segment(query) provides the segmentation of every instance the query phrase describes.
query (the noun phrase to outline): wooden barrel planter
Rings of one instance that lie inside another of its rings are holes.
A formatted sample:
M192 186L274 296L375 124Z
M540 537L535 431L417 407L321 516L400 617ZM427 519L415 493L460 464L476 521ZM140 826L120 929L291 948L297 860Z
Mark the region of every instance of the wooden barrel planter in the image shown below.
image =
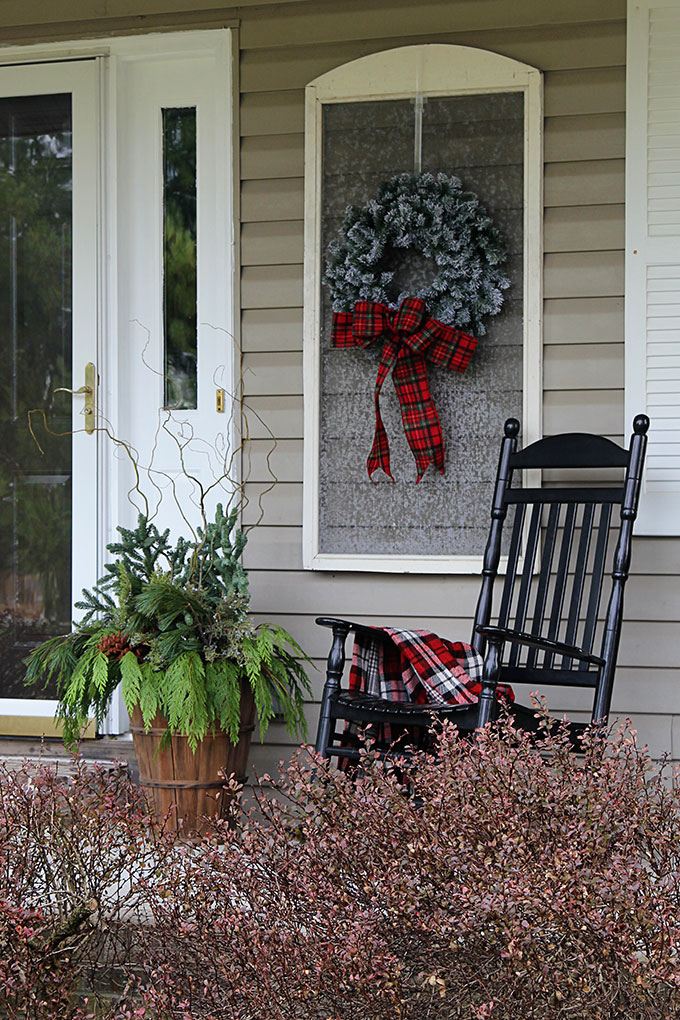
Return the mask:
M131 730L139 768L139 784L149 792L157 819L161 822L171 810L169 823L185 832L200 831L206 827L206 817L227 817L233 797L224 788L226 778L235 775L240 782L245 781L247 760L255 721L255 708L251 687L247 683L241 685L241 721L238 744L233 745L223 730L210 731L192 753L187 737L178 735L171 737L167 747L159 751L161 739L166 729L166 720L158 714L147 732L144 727L140 708L136 707L131 716Z

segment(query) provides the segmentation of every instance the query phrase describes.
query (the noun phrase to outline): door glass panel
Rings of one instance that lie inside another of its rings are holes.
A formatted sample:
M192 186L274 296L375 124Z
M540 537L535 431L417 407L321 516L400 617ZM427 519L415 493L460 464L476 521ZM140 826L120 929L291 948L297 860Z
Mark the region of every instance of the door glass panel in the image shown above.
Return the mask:
M55 392L60 387L72 387L71 373L72 353L72 138L70 94L60 94L0 99L0 363L4 367L0 379L0 698L53 697L55 693L23 690L24 659L39 640L71 629L71 443L58 435L68 435L71 428L71 394ZM43 407L46 419L32 416L43 452L38 449L28 429L28 411Z
M197 409L197 234L196 223L197 199L196 108L163 108L163 198L164 228L164 276L165 404L168 408Z

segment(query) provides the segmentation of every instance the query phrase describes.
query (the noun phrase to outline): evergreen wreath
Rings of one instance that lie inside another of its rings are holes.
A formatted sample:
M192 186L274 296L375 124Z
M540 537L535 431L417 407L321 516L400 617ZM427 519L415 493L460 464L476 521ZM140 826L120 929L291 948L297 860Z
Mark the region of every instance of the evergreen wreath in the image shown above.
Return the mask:
M399 174L380 184L376 197L362 207L348 205L341 231L341 239L328 244L324 282L330 287L334 312L353 312L356 301L368 301L397 306L408 296L421 298L425 303L430 317L477 336L485 333L484 316L498 314L503 304L503 292L511 283L500 269L507 257L501 235L473 192L464 191L458 177L425 172L417 175ZM395 301L389 290L395 274L389 263L397 251L410 249L433 261L439 269L435 279L425 288L401 292Z

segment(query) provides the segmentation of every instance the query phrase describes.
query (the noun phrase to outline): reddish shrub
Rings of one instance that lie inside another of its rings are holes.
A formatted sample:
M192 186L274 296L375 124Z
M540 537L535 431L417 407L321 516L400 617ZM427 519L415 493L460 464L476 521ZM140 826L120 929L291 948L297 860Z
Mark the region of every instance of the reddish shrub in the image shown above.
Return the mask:
M39 910L23 910L4 902L0 906L0 1014L12 1017L75 1017L71 1004L74 991L74 980L69 971L69 959L60 946L52 941L53 927Z
M116 965L136 992L92 1011L106 1020L422 1020L668 1020L680 1016L680 794L637 746L631 730L589 740L577 759L561 731L532 743L503 722L471 744L444 730L437 761L422 755L410 772L410 786L367 753L356 781L302 754L268 793L260 787L257 809L243 816L238 834L221 823L199 841L184 843L152 826L141 797L121 775L80 772L68 786L46 769L33 778L0 773L0 1015L29 1020L83 1020L92 1008L79 998Z
M276 785L274 797L260 796L263 821L246 820L240 842L220 827L165 877L150 904L156 924L146 930L146 949L151 966L145 1000L154 1015L217 1020L354 1020L408 1018L491 1020L621 1020L658 1020L680 1016L680 894L680 800L627 731L587 742L581 759L573 755L563 732L532 742L503 723L474 743L459 741L451 728L441 736L439 762L423 756L412 773L410 794L368 754L355 783L317 760L311 770L301 757Z
M26 765L16 772L0 765L0 1016L33 1020L82 1020L96 1007L97 1018L128 1015L109 994L133 962L132 950L145 880L172 850L172 839L149 826L145 799L120 769L107 773L79 762L70 778L54 767ZM94 992L98 985L107 987L106 1006L94 994L85 999L85 989Z

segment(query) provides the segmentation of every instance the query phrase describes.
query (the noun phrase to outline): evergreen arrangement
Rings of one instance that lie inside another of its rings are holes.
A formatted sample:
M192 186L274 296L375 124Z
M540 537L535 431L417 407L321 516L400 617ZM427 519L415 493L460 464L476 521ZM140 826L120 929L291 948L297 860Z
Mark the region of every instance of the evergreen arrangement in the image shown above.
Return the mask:
M27 662L26 684L37 685L55 680L59 694L58 719L62 720L65 743L75 744L92 714L100 725L119 683L129 713L138 705L147 729L159 711L167 720L167 737L177 732L186 735L193 750L212 727L222 727L235 745L239 736L241 680L251 685L262 735L276 712L281 712L291 735L306 734L303 702L310 685L300 661L310 663L308 656L283 628L269 624L254 625L250 618L247 576L240 559L247 539L236 527L237 510L226 515L219 504L213 521L198 529L195 540L170 541L169 530L161 532L142 514L134 531L119 527L120 541L106 546L115 557L97 583L76 605L85 615L72 633L49 639L33 651Z
M334 312L353 312L356 301L368 301L398 306L404 298L411 296L425 300L430 317L479 337L485 333L484 317L498 313L503 303L503 292L511 283L501 268L506 260L506 251L501 235L473 192L465 191L458 177L425 172L417 175L399 174L380 184L376 197L362 207L351 206L347 208L339 239L328 244L324 282L330 287ZM437 266L437 274L428 287L408 289L396 296L392 293L395 255L411 250L430 260Z

